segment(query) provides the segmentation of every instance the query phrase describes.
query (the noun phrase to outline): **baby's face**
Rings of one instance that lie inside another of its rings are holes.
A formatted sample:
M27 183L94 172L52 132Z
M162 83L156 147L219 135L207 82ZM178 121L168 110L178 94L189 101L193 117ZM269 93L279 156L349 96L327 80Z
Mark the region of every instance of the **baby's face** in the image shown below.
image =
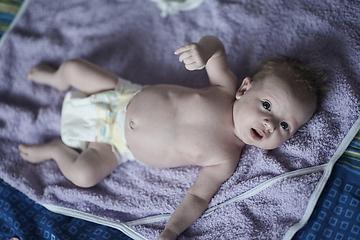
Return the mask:
M233 107L233 113L234 129L236 136L246 144L253 145L265 149L273 149L278 147L292 136L304 124L311 118L316 108L316 97L298 88L297 83L291 84L275 76L270 76L253 84L249 78L245 78L236 95L236 100Z

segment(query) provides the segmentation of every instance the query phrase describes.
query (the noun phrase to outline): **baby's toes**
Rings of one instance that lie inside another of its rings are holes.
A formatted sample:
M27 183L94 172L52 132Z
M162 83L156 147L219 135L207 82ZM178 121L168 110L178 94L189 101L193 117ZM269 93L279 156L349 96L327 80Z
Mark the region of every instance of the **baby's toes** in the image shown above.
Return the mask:
M25 152L25 145L21 144L20 143L18 147L20 151L21 152Z
M20 144L18 147L20 151L20 155L23 156L21 157L28 156L28 147L26 145Z
M27 81L28 80L33 81L34 70L32 67L28 72L26 76Z

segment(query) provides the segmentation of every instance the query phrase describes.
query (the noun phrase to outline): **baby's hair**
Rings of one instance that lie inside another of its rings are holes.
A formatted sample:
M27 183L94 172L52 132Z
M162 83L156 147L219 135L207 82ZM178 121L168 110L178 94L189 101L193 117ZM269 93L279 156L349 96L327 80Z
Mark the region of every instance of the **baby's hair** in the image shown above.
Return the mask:
M312 94L316 96L318 100L322 98L325 94L327 90L327 86L325 83L327 76L321 68L317 66L308 64L302 64L298 59L283 56L279 58L267 58L262 60L259 65L256 69L252 76L252 80L255 82L263 79L267 76L272 75L279 77L288 79L289 77L293 79L303 87L307 91Z

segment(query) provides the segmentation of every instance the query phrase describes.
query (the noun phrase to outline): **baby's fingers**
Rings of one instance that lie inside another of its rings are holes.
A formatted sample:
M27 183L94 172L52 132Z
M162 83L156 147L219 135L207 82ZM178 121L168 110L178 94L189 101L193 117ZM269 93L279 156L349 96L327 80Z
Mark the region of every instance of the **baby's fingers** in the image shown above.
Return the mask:
M206 63L200 53L199 45L196 43L191 43L177 49L174 53L177 54L181 54L179 57L179 61L184 63L187 70L198 70L204 68L204 67Z
M194 48L195 47L195 43L192 43L188 44L179 48L176 50L175 50L174 54L178 55L179 54L183 52L189 51L190 50Z
M192 63L190 64L186 64L185 67L186 69L191 71L196 70L200 70L204 68L204 65L200 65L196 63Z
M188 59L192 57L192 53L189 51L187 51L183 53L179 56L179 60L180 62L184 62L185 64L184 60Z

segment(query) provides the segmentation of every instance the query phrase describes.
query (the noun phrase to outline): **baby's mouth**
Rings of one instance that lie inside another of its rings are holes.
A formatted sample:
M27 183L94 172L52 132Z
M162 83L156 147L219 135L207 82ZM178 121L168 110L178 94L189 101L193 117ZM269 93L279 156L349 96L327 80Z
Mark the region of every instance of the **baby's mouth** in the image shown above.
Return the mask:
M259 130L252 128L251 130L251 134L254 139L256 140L260 140L264 137L264 133L260 130Z

